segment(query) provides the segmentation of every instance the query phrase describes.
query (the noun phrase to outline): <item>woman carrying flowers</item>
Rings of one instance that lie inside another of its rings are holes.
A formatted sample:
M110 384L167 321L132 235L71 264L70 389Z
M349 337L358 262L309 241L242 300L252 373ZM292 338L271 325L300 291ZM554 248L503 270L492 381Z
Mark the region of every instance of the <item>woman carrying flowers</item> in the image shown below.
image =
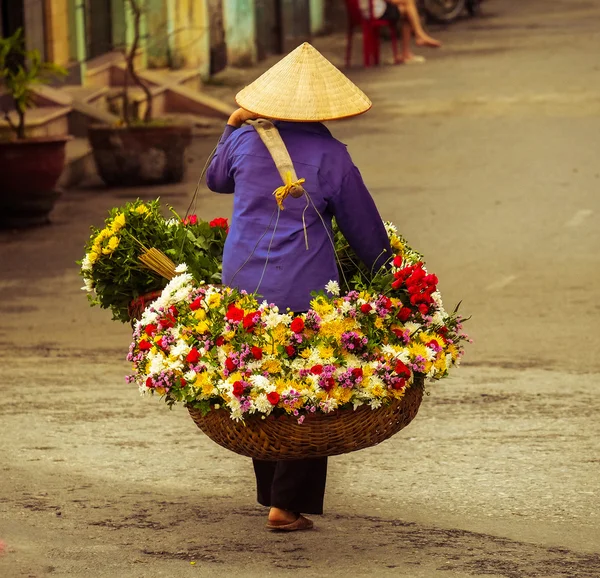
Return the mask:
M335 292L338 273L332 237L332 221L334 217L350 246L369 269L376 270L390 260L392 254L387 233L374 202L344 145L335 139L321 122L359 115L370 109L371 103L366 95L310 45L304 43L237 95L236 100L241 108L231 115L207 172L208 187L215 192L234 194L233 216L223 255L223 284L260 295L283 311L304 312L310 308L311 293L327 286ZM267 528L288 531L310 529L314 524L300 513L322 514L328 458L279 461L254 460L259 503L270 508ZM282 138L295 168L303 178L281 188L281 177L270 153L253 126L241 126L256 118L272 119ZM286 195L299 183L303 187L301 196ZM294 347L290 346L288 354L294 356Z

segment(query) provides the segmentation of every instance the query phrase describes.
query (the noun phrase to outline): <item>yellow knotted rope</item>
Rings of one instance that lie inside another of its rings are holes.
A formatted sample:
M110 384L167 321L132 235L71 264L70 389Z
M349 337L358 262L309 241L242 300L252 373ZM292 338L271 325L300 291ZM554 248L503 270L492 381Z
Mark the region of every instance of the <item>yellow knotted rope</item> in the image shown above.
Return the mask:
M303 195L305 191L301 184L305 182L305 178L301 178L294 182L292 180L292 175L291 171L286 171L284 179L284 184L273 192L278 206L280 210L284 210L283 201L290 193L294 198L298 198Z

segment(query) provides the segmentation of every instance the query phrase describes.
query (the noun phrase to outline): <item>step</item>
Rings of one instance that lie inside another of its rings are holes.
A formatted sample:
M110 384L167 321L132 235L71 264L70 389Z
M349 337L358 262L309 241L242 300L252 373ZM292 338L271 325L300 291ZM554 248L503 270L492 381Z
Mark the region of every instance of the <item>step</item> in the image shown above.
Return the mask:
M122 116L123 106L123 87L115 87L109 90L107 97L107 105L110 112ZM140 87L129 87L128 92L129 103L138 107L138 116L142 117L146 109L146 94ZM165 111L166 100L165 87L155 87L151 89L153 109L153 116L162 115Z
M157 84L169 86L174 85L184 86L193 90L199 90L202 84L200 74L197 70L191 69L172 70L170 69L162 68L160 69L150 69L141 71L140 74L143 78Z
M181 86L171 85L166 88L166 103L165 110L170 113L188 113L206 117L228 119L235 109L232 105L226 104L220 100L203 93Z
M67 93L74 100L100 108L106 108L106 97L109 91L108 87L85 86L77 85L65 85L61 90Z
M26 114L26 132L28 137L34 137L55 136L69 134L68 117L72 109L70 106L50 106L29 109ZM8 124L3 118L0 121L0 138L13 133ZM15 111L11 111L8 115L15 125L19 120Z

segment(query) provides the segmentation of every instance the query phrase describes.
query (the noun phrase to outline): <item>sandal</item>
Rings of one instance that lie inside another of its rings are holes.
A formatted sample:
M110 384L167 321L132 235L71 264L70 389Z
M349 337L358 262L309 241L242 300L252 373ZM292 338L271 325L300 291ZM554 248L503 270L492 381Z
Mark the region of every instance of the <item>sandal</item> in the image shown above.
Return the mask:
M268 530L277 531L295 531L308 530L312 529L314 525L312 521L308 519L301 515L299 515L297 519L292 522L268 522L266 526Z

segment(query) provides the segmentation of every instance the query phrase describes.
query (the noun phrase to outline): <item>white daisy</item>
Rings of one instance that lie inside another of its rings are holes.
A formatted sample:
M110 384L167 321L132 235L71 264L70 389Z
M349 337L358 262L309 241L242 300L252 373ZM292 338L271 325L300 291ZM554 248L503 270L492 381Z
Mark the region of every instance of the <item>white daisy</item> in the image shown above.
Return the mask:
M326 292L330 294L335 296L339 296L340 292L340 288L338 282L331 280L325 285L325 288Z

